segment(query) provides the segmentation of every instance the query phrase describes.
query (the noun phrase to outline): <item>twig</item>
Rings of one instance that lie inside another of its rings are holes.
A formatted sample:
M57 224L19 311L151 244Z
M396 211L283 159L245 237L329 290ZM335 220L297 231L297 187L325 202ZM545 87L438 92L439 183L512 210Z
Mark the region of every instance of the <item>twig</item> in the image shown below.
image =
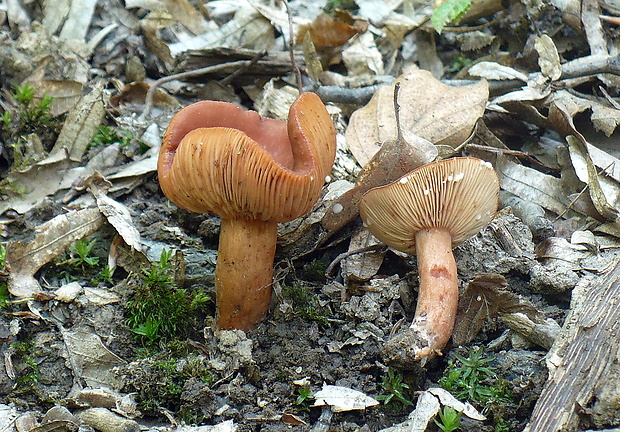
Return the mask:
M289 36L288 45L291 63L291 65L297 77L298 89L301 95L303 91L302 78L301 71L296 64L294 56L294 35L292 15L289 5L288 0L282 0L285 5L287 12L289 28Z
M328 279L330 277L333 270L341 261L351 256L362 253L374 251L380 251L388 248L386 245L382 243L377 244L368 246L351 251L349 251L342 253L335 258L325 270L325 275Z
M154 96L159 86L167 82L175 80L180 80L186 78L204 74L213 73L232 67L239 67L248 66L257 60L252 59L250 60L244 60L209 66L202 68L184 72L167 76L159 79L152 83L146 95L144 111L140 117L140 120L146 120L150 114L152 109Z
M545 172L552 172L556 170L545 165L538 160L536 158L525 152L521 151L506 149L482 145L468 143L465 147L469 149L475 149L479 150L486 151L497 154L503 154L511 156L515 156L521 159L525 159L538 168Z
M404 142L403 138L400 120L400 106L398 102L398 97L400 90L401 86L401 82L396 82L394 86L393 98L393 102L395 113L395 119L397 130L397 142L400 143Z
M229 84L232 80L247 70L265 55L268 51L262 51L256 55L246 64L236 70L231 74L219 81L220 85L225 85Z

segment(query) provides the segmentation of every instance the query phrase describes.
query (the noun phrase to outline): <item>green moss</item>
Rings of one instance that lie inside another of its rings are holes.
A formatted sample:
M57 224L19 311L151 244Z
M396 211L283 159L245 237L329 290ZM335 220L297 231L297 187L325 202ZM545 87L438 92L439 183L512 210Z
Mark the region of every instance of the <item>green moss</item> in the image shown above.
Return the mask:
M298 282L293 282L295 283L283 287L282 291L282 295L286 298L290 299L293 303L293 307L296 313L303 319L307 321L313 321L327 326L329 323L326 316L326 310L319 305L318 297L310 287Z
M164 250L160 257L160 261L143 270L134 292L126 306L126 321L131 330L135 333L146 347L155 348L159 343L187 337L199 309L210 301L210 297L202 290L190 294L187 290L176 287L172 273L171 252Z
M179 417L188 423L195 423L200 420L198 409L183 403L182 396L187 381L191 380L207 387L213 382L213 376L204 357L194 353L186 354L189 348L185 343L186 348L179 351L179 347L177 343L170 345L164 345L163 351L149 358L138 360L127 366L124 373L127 386L125 390L137 393L138 408L147 416L159 416L163 410L168 410L174 413L179 413ZM185 354L181 357L177 357L176 354Z

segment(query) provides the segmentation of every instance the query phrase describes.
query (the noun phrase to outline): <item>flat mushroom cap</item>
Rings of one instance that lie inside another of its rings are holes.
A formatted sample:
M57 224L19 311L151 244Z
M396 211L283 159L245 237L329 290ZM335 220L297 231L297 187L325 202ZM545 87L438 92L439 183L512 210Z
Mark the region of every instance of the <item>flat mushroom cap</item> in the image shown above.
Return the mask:
M415 253L415 236L418 231L431 228L445 228L451 233L453 248L476 234L492 220L498 208L499 184L498 176L489 163L476 158L464 157L444 160L425 165L407 174L390 184L372 189L363 196L360 205L360 214L366 226L379 240L398 250L409 253Z
M321 100L314 93L303 93L290 107L288 122L263 118L254 111L247 111L233 104L221 102L205 101L188 106L175 115L165 134L158 162L159 181L164 194L179 207L198 213L213 212L223 217L282 222L294 219L308 212L317 200L326 177L332 169L336 148L336 138L333 123Z

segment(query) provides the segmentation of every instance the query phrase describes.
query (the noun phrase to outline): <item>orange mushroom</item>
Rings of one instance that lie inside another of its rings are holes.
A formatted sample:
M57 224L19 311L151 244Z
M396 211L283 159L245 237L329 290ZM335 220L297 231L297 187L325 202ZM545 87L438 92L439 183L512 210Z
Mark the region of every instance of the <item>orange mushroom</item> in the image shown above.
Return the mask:
M390 184L372 189L363 196L360 206L360 214L367 228L381 241L397 250L418 255L419 293L413 322L407 330L398 334L389 341L384 352L392 364L409 365L423 358L440 354L452 335L458 302L458 288L457 269L452 249L487 226L497 212L500 180L490 164L477 158L464 157L444 160L422 166Z
M308 212L319 197L326 176L330 173L335 156L336 142L334 125L321 100L314 93L304 93L298 97L290 108L288 122L263 118L255 111L247 111L231 103L208 101L198 102L183 109L173 117L164 136L158 162L159 181L164 194L179 207L198 213L211 212L218 214L222 220L215 278L218 326L222 329L251 330L264 318L269 308L277 234L277 223L292 220Z

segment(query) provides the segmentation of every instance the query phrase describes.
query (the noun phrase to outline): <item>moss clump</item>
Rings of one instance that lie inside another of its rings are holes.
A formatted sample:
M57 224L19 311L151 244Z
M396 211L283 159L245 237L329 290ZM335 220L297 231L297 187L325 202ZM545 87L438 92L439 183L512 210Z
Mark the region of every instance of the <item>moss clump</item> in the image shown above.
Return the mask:
M292 301L295 312L303 319L307 321L314 321L328 326L329 322L326 316L326 310L319 305L318 296L314 293L310 287L298 282L293 282L295 283L283 287L282 291L282 295Z
M191 293L176 286L172 272L171 251L163 250L159 262L154 264L143 270L135 289L126 306L126 321L131 330L135 333L147 348L155 348L159 343L186 337L195 320L198 309L210 300L209 296L202 291Z

